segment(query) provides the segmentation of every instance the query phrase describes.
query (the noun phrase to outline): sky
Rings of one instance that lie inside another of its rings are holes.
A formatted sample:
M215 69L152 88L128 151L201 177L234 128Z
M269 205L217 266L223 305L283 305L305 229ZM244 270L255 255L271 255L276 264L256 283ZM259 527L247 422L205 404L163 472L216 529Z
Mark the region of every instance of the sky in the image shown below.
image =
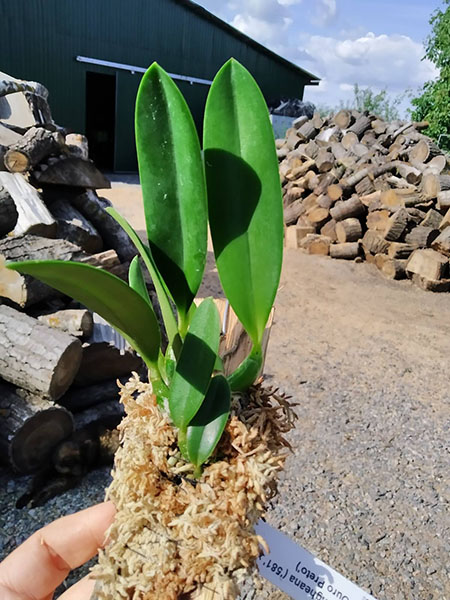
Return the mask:
M443 6L443 2L436 0L195 0L198 4L288 60L321 78L320 86L305 88L304 100L310 100L317 105L335 107L352 99L354 83L377 92L385 88L392 97L396 97L408 90L417 91L425 81L436 78L437 72L430 62L422 59L424 55L424 42L430 31L429 19L432 12ZM410 103L405 97L400 107L403 114Z

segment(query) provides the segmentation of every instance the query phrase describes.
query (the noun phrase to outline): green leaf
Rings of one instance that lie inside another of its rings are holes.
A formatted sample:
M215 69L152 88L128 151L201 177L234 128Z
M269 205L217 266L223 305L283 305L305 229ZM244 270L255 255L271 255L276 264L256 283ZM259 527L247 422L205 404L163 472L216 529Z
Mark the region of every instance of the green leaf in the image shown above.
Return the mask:
M251 352L237 368L235 371L228 376L228 381L230 386L233 391L246 391L254 382L257 379L262 367L263 361L262 351L258 346L253 347Z
M169 408L172 419L175 425L184 431L188 424L201 406L208 388L216 360L219 345L220 327L219 313L212 299L207 297L197 308L194 314L182 348L170 388Z
M135 291L147 302L151 305L151 303L147 288L139 261L139 257L135 256L132 260L130 264L128 276L129 282L129 286Z
M274 301L280 277L283 249L283 218L280 182L273 133L265 101L255 81L246 69L232 58L221 69L214 80L208 96L205 112L204 135L204 148L209 210L209 219L217 266L223 289L235 312L255 344L261 342L267 320Z
M114 208L110 207L106 210L121 226L131 239L141 256L148 270L156 291L168 338L171 344L178 334L178 330L176 322L169 299L167 290L163 280L155 264L149 248L143 243L135 231L125 218L120 215Z
M187 442L186 447L189 460L198 468L210 457L221 437L226 425L230 411L230 407L231 393L229 385L225 377L221 375L218 375L211 380L204 402L190 423L187 429Z
M101 316L124 337L142 358L149 367L155 367L157 362L160 343L160 335L158 322L151 306L135 291L119 278L101 269L87 265L74 262L48 260L50 261L33 261L9 263L8 268L34 277L82 303L87 307Z
M183 322L200 285L205 266L207 246L207 208L205 178L197 132L189 109L178 87L162 68L155 63L146 71L139 88L136 106L136 143L148 238L155 262L174 300Z

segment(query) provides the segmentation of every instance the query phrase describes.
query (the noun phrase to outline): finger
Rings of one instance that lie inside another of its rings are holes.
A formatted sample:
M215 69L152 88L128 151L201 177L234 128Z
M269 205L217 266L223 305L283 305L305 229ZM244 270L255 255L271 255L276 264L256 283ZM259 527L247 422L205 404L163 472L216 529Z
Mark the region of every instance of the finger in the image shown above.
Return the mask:
M59 600L90 600L93 591L95 586L95 580L89 578L89 576L86 576L78 582L72 586L65 592L60 596Z
M106 530L112 522L115 512L114 506L109 502L92 507L80 512L59 519L36 532L0 564L0 584L21 596L21 600L29 600L47 597L65 579L70 570L79 566L94 556L103 544Z

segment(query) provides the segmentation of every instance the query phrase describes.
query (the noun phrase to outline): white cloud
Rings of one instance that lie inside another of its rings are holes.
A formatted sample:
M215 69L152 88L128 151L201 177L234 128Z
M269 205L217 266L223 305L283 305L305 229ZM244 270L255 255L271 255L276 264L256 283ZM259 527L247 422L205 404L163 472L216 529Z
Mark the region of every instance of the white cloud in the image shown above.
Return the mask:
M335 18L337 14L337 9L336 0L316 0L315 4L315 8L313 12L311 17L311 21L316 25L324 27L330 24Z

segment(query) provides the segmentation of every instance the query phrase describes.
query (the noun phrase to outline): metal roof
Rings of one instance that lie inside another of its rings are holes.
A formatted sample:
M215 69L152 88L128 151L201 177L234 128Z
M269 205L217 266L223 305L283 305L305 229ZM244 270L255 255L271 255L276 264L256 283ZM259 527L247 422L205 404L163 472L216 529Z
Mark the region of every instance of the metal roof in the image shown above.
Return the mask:
M175 2L184 6L204 19L225 30L232 35L240 40L253 47L260 52L268 56L274 60L297 72L309 80L311 85L318 85L320 78L282 57L269 49L214 15L204 8L190 0L175 0Z

